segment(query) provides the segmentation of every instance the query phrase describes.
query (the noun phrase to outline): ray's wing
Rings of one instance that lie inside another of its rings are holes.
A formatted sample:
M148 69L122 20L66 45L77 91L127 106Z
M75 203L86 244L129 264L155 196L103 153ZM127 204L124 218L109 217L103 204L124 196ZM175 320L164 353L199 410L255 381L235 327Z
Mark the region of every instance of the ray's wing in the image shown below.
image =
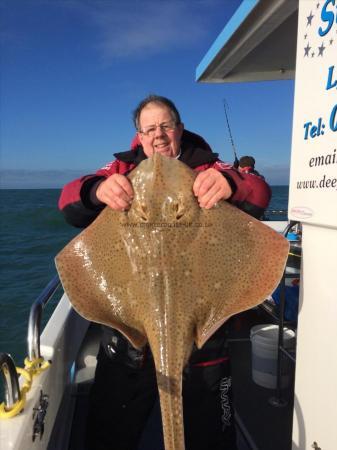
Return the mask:
M86 229L77 236L57 255L55 260L57 268L63 287L76 311L87 319L96 322L115 328L125 335L136 348L141 348L147 341L138 313L138 304L136 295L146 295L143 291L144 287L140 278L132 276L133 270L126 244L123 240L123 227L121 227L121 220L122 214L114 211L109 208L105 208L96 220Z
M200 261L200 268L197 275L199 286L197 301L200 305L197 316L196 337L197 346L201 347L206 340L232 315L251 308L261 303L266 297L272 293L281 279L290 246L285 238L261 222L244 213L226 202L222 202L219 208L214 208L210 210L202 210L200 222L206 225L199 228L193 251L194 257Z
M138 348L145 344L148 336L154 356L159 386L166 449L183 448L183 431L181 393L181 374L183 365L189 356L194 337L199 348L229 316L260 303L276 286L282 274L288 251L288 243L282 236L225 202L218 209L200 210L192 191L194 176L193 172L177 160L167 159L156 154L153 160L149 159L138 166L139 180L133 178L135 193L146 194L139 202L134 201L129 214L125 215L125 224L136 225L140 221L139 211L148 212L148 226L125 229L122 225L124 215L106 208L92 224L60 252L56 259L57 266L63 286L76 310L87 319L102 323L118 329Z

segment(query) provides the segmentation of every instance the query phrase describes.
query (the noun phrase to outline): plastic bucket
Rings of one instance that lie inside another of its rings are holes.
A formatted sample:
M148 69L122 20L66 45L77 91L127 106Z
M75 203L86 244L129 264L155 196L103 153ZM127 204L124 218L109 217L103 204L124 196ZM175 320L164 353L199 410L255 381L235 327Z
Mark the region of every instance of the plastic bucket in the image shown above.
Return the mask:
M278 339L279 329L278 325L268 324L258 325L251 328L250 335L252 346L252 377L254 382L259 385L266 388L275 389L277 385L277 371ZM291 368L291 361L284 356L281 361L281 388L288 387L290 380ZM288 350L295 349L295 332L288 328L283 328L283 346Z

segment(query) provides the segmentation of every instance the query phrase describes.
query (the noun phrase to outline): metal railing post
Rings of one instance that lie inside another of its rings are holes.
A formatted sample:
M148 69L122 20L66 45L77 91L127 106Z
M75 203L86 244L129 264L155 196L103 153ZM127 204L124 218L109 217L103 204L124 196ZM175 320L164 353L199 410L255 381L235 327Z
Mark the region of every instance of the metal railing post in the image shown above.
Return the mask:
M58 275L55 275L53 279L51 280L38 297L32 305L30 311L28 327L27 341L28 353L28 357L30 361L40 357L40 339L42 310L56 291L60 284L60 281Z
M5 353L0 353L0 372L2 376L3 380L4 388L4 397L5 395L4 404L5 410L8 411L12 409L15 403L19 401L21 398L18 376L14 362L12 358L9 354Z
M282 391L282 365L284 362L283 358L286 356L290 358L293 363L295 360L284 348L284 323L285 321L284 316L285 312L286 292L286 286L285 281L287 277L294 278L295 274L287 274L286 270L285 268L280 284L280 303L279 307L278 334L277 366L277 371L276 396L269 399L270 404L274 406L281 407L287 405L287 401L283 398ZM290 221L283 233L286 238L289 232L298 222L294 221Z

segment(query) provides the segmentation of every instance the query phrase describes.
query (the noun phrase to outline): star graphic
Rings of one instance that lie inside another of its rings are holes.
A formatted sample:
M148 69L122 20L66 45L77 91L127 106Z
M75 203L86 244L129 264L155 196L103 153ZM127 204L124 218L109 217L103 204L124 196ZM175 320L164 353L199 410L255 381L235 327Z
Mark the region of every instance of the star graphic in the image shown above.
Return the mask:
M313 58L315 56L315 52L312 52L311 57Z
M332 45L333 43L333 39L330 39L329 44Z
M324 44L323 41L320 47L318 47L318 52L319 50L318 56L323 56L323 53L326 47L324 47Z
M307 34L304 35L304 40L308 39L307 38Z
M309 52L311 48L309 45L309 42L305 48L304 47L305 54L304 52L304 57L307 56L309 56Z
M307 16L307 26L312 24L312 20L314 16L312 13L312 11L311 11L309 16Z

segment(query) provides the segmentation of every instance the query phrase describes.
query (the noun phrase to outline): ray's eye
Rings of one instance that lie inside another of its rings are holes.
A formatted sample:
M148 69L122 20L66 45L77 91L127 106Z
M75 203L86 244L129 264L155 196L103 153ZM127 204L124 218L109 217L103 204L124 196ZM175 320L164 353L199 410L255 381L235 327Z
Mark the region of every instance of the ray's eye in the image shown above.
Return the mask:
M175 219L177 220L181 219L184 215L185 211L184 207L179 204L180 203L175 203L174 205L175 215Z
M185 208L181 201L177 199L169 197L163 204L161 209L162 217L165 221L179 221L185 214Z
M138 209L139 217L142 221L147 222L148 220L148 209L146 205L147 204L140 204Z
M183 208L178 208L178 209L176 213L176 220L178 220L182 218L184 216L184 212L185 212Z

